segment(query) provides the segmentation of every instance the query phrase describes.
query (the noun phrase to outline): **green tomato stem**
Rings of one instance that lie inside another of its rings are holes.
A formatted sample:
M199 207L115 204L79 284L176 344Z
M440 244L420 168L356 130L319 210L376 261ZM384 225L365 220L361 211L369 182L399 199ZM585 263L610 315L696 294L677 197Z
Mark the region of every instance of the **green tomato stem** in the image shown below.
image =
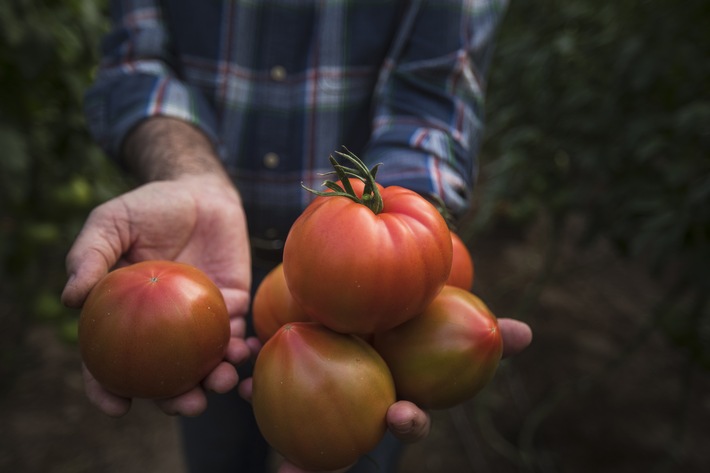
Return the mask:
M334 170L322 175L331 175L335 174L340 182L339 183L329 180L324 181L322 185L331 191L320 191L309 188L302 184L302 187L306 190L322 197L332 197L337 196L349 198L355 202L365 206L372 210L376 215L383 211L383 201L376 182L375 177L379 168L380 164L376 164L373 168L369 169L364 162L353 153L344 147L345 152L334 152L339 156L349 161L352 165L352 167L340 164L332 155L328 157ZM349 180L351 178L356 178L363 182L365 186L361 197L356 194Z

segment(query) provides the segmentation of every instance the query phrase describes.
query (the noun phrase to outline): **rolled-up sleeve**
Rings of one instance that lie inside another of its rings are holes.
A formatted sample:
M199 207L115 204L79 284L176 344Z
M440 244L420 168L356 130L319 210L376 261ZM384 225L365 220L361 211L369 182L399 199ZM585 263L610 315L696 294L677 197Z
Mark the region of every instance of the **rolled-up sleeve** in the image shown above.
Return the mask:
M492 50L494 35L507 2L492 0L466 1L439 0L419 2L417 11L409 18L405 16L395 50L384 67L376 100L372 136L364 155L369 163L382 163L377 180L384 185L400 185L414 190L424 195L435 194L441 197L454 215L461 215L470 205L478 165L477 158L483 135L483 110L486 74Z
M202 95L181 80L174 66L170 51L169 33L164 25L160 7L155 1L142 1L113 2L111 15L113 27L102 43L102 57L94 84L88 90L85 97L85 113L89 130L99 145L114 159L119 156L122 143L127 133L142 120L155 116L167 116L182 119L199 127L217 144L217 139L214 112Z

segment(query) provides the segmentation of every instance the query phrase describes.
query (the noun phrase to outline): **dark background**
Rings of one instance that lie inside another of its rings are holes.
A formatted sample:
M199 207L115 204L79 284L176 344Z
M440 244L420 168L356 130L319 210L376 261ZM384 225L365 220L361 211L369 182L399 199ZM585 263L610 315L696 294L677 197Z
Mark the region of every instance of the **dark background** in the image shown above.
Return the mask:
M498 315L525 319L535 331L534 343L524 354L503 363L493 383L477 398L457 408L433 413L434 427L431 437L406 452L402 472L702 472L710 468L710 306L710 85L710 2L699 0L674 1L513 0L503 24L489 78L486 134L475 210L458 227L476 261L476 291ZM97 44L107 26L103 3L86 0L7 0L0 3L0 401L0 470L20 472L180 472L181 462L174 420L157 413L148 402L139 402L124 419L108 419L90 406L83 395L76 344L76 312L64 309L58 299L64 282L63 257L90 209L130 185L89 140L81 112L82 95L95 68Z

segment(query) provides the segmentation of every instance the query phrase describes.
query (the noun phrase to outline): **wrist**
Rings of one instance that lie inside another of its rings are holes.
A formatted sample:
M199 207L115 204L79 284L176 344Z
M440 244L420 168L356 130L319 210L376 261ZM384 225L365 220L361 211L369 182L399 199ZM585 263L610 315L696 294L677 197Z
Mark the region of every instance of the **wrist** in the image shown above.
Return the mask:
M206 175L228 181L228 176L211 141L201 130L185 121L168 117L154 117L143 121L132 130L126 138L122 149L121 158L131 173L142 182L161 180L177 180L192 176Z

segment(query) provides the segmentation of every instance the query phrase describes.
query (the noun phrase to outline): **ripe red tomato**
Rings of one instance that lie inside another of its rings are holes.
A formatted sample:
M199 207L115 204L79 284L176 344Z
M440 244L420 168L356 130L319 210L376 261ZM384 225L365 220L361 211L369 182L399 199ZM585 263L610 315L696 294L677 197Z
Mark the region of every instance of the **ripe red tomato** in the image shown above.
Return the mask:
M252 313L254 329L260 341L264 343L286 323L291 322L312 321L301 306L294 300L286 284L282 264L279 264L267 274L258 287L253 300Z
M451 231L452 246L453 250L452 269L446 284L468 290L472 290L474 278L474 265L472 257L467 247L460 237L455 233Z
M415 192L396 186L384 188L377 185L383 206L379 214L362 204L343 196L317 197L293 224L285 242L283 265L286 281L293 296L312 318L338 332L363 334L389 329L417 315L430 303L443 287L451 271L452 247L450 233L445 220L433 205ZM362 199L364 185L356 179L351 179L354 191Z
M501 358L503 345L501 335L496 318L478 297L466 290L447 285L425 311L419 316L389 331L375 334L372 343L391 369L399 398L413 402L422 408L437 409L452 407L471 398L483 388L494 376Z
M229 317L223 296L215 284L201 271L189 265L167 261L146 261L111 271L92 289L81 311L79 322L79 347L84 363L93 376L108 390L120 396L157 399L176 396L194 388L223 359L230 336Z
M287 323L264 345L257 358L253 375L252 405L258 425L266 440L289 461L306 470L331 470L348 466L375 447L386 431L386 412L395 401L395 388L387 365L370 345L357 336L337 333L315 322Z

